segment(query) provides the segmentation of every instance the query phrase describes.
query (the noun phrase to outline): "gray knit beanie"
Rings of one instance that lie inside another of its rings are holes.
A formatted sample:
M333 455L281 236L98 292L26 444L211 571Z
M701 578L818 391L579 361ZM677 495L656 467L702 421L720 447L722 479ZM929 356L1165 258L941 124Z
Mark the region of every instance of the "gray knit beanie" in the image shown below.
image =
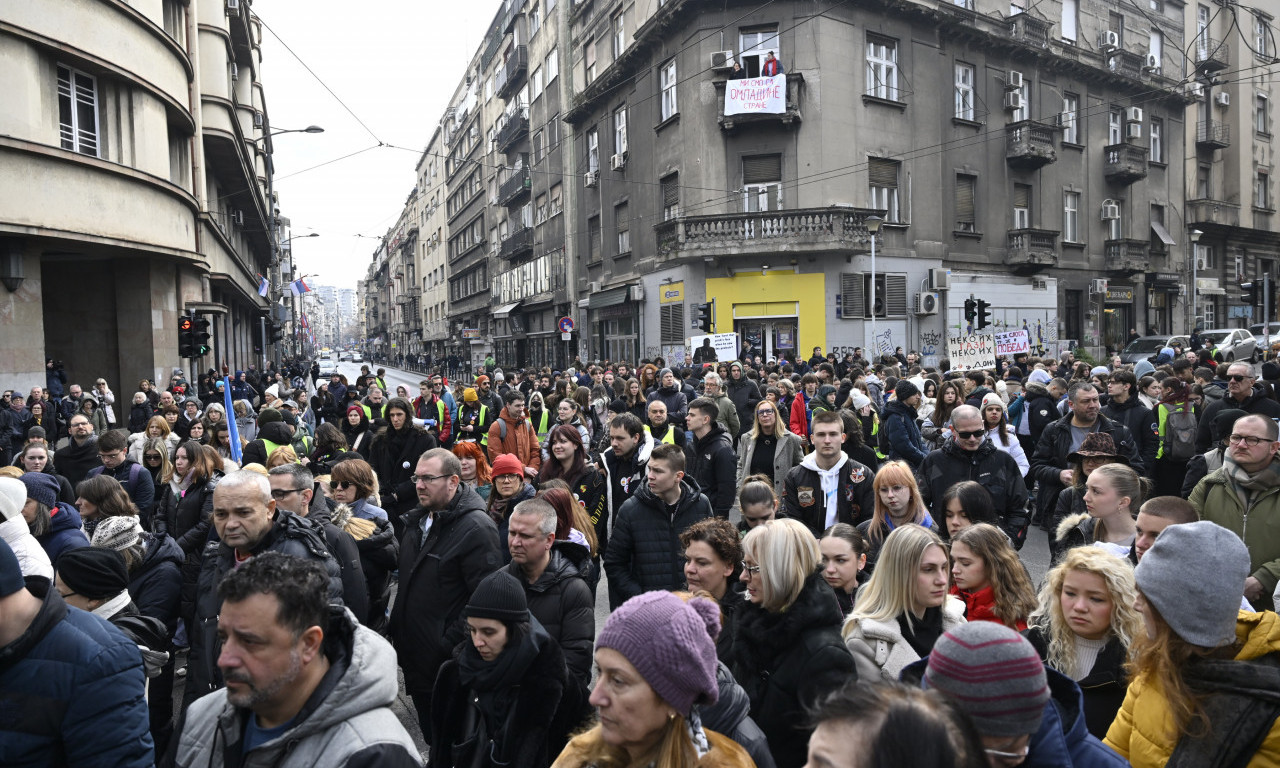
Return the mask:
M998 623L987 621L974 621L953 628L936 642L930 654L924 677L925 688L937 690L960 704L983 736L1014 737L1037 733L1050 695L1043 663L1033 646L1016 632Z
M1159 536L1137 565L1135 576L1138 588L1176 634L1191 645L1214 648L1236 641L1237 618L1245 582L1250 573L1250 555L1244 543L1231 531L1208 520L1169 526ZM1213 566L1209 568L1189 568L1188 564L1203 561L1205 553L1212 553Z

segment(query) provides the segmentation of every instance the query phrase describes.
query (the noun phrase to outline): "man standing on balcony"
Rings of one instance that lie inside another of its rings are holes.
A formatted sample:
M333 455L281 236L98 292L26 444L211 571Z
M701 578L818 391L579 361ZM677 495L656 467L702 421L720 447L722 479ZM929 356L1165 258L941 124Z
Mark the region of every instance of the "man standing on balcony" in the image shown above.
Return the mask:
M774 51L768 51L766 58L761 68L761 77L770 77L785 73L783 65L775 57Z

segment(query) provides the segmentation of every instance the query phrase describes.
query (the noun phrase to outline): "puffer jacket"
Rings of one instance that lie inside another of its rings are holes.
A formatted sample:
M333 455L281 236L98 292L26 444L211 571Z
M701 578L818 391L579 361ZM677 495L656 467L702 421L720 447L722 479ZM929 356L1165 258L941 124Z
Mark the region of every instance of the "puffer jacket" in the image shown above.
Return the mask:
M889 460L902 460L907 462L913 469L919 467L927 455L927 449L918 424L916 410L894 399L886 404L882 421L889 447L888 456Z
M1198 661L1183 667L1183 674L1198 692L1240 693L1275 706L1280 683L1275 664L1234 665L1238 662L1255 662L1280 652L1280 618L1274 612L1252 613L1242 611L1237 620L1236 636L1239 649L1233 660ZM1145 677L1138 677L1130 683L1122 706L1106 736L1105 743L1137 768L1169 765L1177 744L1176 736L1168 733L1166 726L1170 717L1167 700ZM1233 723L1238 738L1244 738L1250 712L1244 707L1242 698L1237 696L1213 696L1207 701L1212 724ZM1245 765L1259 767L1280 765L1280 720L1274 720L1256 753ZM1213 761L1225 758L1217 749L1206 755L1193 750L1186 765L1226 765L1235 763Z
M685 585L683 549L678 540L679 535L692 524L713 515L712 506L690 477L686 476L681 483L681 495L673 515L668 513L665 502L651 491L646 479L619 510L604 558L604 567L609 580L611 610L629 599L646 591L682 589Z
M821 697L858 676L852 656L841 641L840 631L843 615L831 588L816 571L807 577L798 597L785 611L771 612L753 603L745 603L736 611L733 642L727 664L751 701L751 715L764 731L775 763L780 768L798 768L805 764L809 730L797 727L806 720L804 712Z
M860 679L889 682L897 681L903 670L909 665L920 660L920 656L905 639L897 619L885 622L852 615L846 621L842 632L847 647L854 657ZM948 596L942 607L942 632L944 633L965 622L963 602L953 596Z
M688 400L678 381L672 388L658 387L647 397L647 402L658 400L662 401L667 408L669 422L679 428L684 428L687 414Z
M1027 426L1032 442L1037 443L1045 428L1059 418L1056 400L1042 383L1028 382L1025 386L1025 407L1026 417L1029 421Z
M741 369L742 365L734 361L730 366L730 376L725 385L725 391L737 410L740 424L745 429L749 429L754 422L754 410L757 404L763 399L758 384L746 376L744 370L742 377L735 379L733 375L733 367Z
M1123 403L1118 403L1113 400L1102 409L1101 413L1112 420L1125 425L1135 440L1144 465L1150 471L1154 470L1156 457L1161 443L1160 430L1155 411L1144 406L1137 397L1131 396Z
M1242 539L1249 550L1251 562L1251 575L1262 583L1263 594L1254 604L1255 610L1269 610L1271 606L1269 598L1280 582L1280 462L1274 461L1266 471L1273 473L1274 485L1256 494L1249 508L1245 509L1227 474L1234 464L1229 455L1223 467L1207 475L1194 489L1189 499L1200 513L1201 519L1211 521L1230 530Z
M542 459L537 433L527 419L518 420L512 417L504 406L499 417L487 430L487 451L490 464L501 454L508 453L515 455L521 462L524 467L538 470L541 466ZM505 439L502 437L505 423Z
M709 500L716 515L727 519L734 504L737 490L736 479L736 460L730 434L717 422L713 422L708 432L700 438L695 437L693 443L685 447L686 462L685 476L696 480L700 488Z
M1037 494L1037 511L1042 512L1053 509L1063 486L1060 480L1060 471L1070 468L1067 457L1071 451L1072 434L1071 429L1073 414L1069 413L1045 427L1030 459L1031 467L1028 482L1034 479L1040 482L1041 490ZM1100 414L1094 431L1107 433L1111 436L1119 454L1127 458L1131 467L1141 475L1150 469L1143 464L1136 441L1126 426Z
M574 737L552 764L552 768L587 768L601 764L601 756L612 749L603 743L600 724L596 724L593 728ZM740 745L730 738L704 726L704 731L707 737L709 750L693 764L693 768L753 768L754 764L749 753Z
M142 614L162 621L170 634L176 629L181 603L182 569L185 559L185 554L174 539L165 534L144 533L142 539L144 549L142 561L130 575L128 591L134 604Z
M400 768L423 765L416 746L392 710L398 694L395 654L388 643L371 630L358 625L353 615L333 605L324 647L331 666L289 729L246 754L242 754L242 739L250 710L229 704L224 688L193 703L176 738L175 765L181 768L278 766L282 768L335 768L339 766L384 766Z
M520 564L512 562L505 569L524 586L529 611L559 645L569 672L585 686L590 680L594 649L595 630L594 597L585 579L592 566L589 555L580 545L565 541L555 541L552 546L549 563L537 581L531 584L527 583Z
M986 438L975 452L963 451L956 443L954 437L948 437L941 448L930 452L915 473L922 499L936 521L946 518L940 501L951 486L961 481L976 481L991 494L994 510L1001 520L1002 527L1020 549L1029 521L1026 510L1029 495L1020 470L1013 457L998 448L990 437Z
M716 675L719 697L715 704L701 707L700 714L705 728L726 735L746 750L758 768L775 768L775 764L764 732L750 716L750 700L746 693L733 677L732 673L723 661L718 661Z
M36 538L32 536L28 525L22 515L16 515L0 524L0 536L12 549L18 561L21 572L24 577L37 577L53 580L54 572L49 556Z
M146 701L143 663L137 645L103 619L87 612L70 609L48 579L27 578L27 589L43 602L28 631L0 652L0 699L9 715L0 719L0 764L10 768L45 768L58 765L122 768L151 768L155 762Z
M200 573L203 554L211 535L213 500L213 493L222 475L216 472L212 478L193 481L184 492L175 481L171 481L165 489L160 510L153 520L153 532L171 536L184 553L185 558L182 568L182 617L190 621L192 617L188 612L195 605L195 587Z
M59 556L66 550L89 546L89 540L83 529L82 521L77 510L72 506L59 502L55 508L50 510L51 518L49 531L37 537L37 540L44 549L51 563L56 563Z
M1280 418L1280 403L1272 399L1262 385L1254 384L1252 392L1243 402L1238 401L1228 395L1207 404L1199 416L1195 448L1197 452L1202 453L1212 448L1212 435L1210 427L1217 414L1225 408L1243 410L1251 414L1259 414L1271 419Z
M1128 684L1128 677L1125 668L1128 653L1118 637L1112 635L1098 653L1093 666L1087 674L1077 682L1081 690L1086 727L1092 735L1099 739L1104 738L1124 699ZM1042 659L1047 659L1049 642L1043 627L1033 626L1023 633Z

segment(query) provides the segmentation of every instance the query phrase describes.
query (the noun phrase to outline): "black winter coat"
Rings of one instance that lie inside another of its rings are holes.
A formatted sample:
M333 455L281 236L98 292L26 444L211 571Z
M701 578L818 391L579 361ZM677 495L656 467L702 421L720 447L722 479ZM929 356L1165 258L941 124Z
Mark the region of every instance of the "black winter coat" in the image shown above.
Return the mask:
M393 521L417 506L417 495L411 478L422 454L438 445L434 436L425 430L414 426L406 421L406 426L399 430L393 430L389 425L372 438L367 459L379 479L380 495L380 506L385 510Z
M747 751L757 768L776 768L764 732L750 716L750 701L746 693L733 677L731 672L723 661L718 661L716 676L720 696L714 705L701 707L700 714L705 728L732 739Z
M991 494L994 510L1001 520L1001 526L1019 548L1029 521L1026 510L1029 494L1016 461L1007 453L999 449L988 436L975 452L965 452L957 446L953 437L948 437L940 449L931 451L917 471L916 476L922 499L935 520L946 520L940 499L953 484L964 481L976 481Z
M1029 418L1028 430L1033 443L1037 443L1046 426L1061 418L1057 409L1057 400L1051 395L1043 384L1035 383L1028 383L1025 388L1026 397L1025 412L1025 418Z
M166 485L160 512L153 518L153 532L170 536L184 554L181 584L181 616L190 623L195 603L195 588L201 569L201 563L206 545L215 536L211 534L211 518L213 506L213 493L223 474L217 472L211 479L194 481L182 495L174 491L172 485Z
M399 542L389 521L381 519L367 521L375 525L373 532L362 538L355 539L365 580L369 610L367 626L381 634L385 633L387 619L386 614L390 599L390 575L399 565ZM351 529L347 525L353 513L349 506L335 503L326 498L335 525L350 533Z
M662 401L667 408L669 423L684 428L687 412L688 400L678 383L672 388L659 387L647 396L646 402L652 402L656 400Z
M679 542L679 535L694 523L713 515L711 504L698 488L697 484L687 475L682 481L681 496L675 506L674 514L668 513L666 503L652 492L646 480L623 505L617 516L604 561L610 587L611 611L629 599L646 591L683 589L685 585L683 549Z
M582 546L566 541L556 541L552 546L550 563L536 583L528 584L519 564L512 562L505 569L524 586L529 610L562 650L569 673L585 686L589 684L593 659L595 632L594 597L585 580L592 566L589 555Z
M422 695L430 692L441 665L450 658L453 648L464 639L462 611L479 581L502 566L502 547L498 539L497 528L486 512L484 501L467 484L461 484L447 508L437 512L427 534L423 536L420 524L428 512L420 507L409 513L400 549L398 589L388 631L389 638L397 650L400 665L404 672L406 689L412 694Z
M265 466L269 456L269 452L263 440L271 441L277 448L291 445L294 438L294 428L282 421L269 423L261 427L256 438L244 446L241 465L252 463L258 463Z
M1225 409L1239 409L1251 414L1260 414L1272 419L1280 417L1280 404L1268 396L1263 386L1255 383L1251 394L1242 402L1233 399L1229 394L1218 400L1209 403L1204 409L1199 417L1195 449L1199 453L1204 453L1212 447L1212 437L1210 426L1219 411Z
M332 521L332 512L326 503L316 503L309 508L307 519L318 526L321 530L328 550L338 565L341 574L343 602L361 624L368 626L370 608L369 593L363 571L359 549L353 537Z
M1077 681L1083 695L1083 706L1086 726L1091 735L1103 740L1120 709L1127 691L1127 676L1124 668L1126 661L1126 650L1118 638L1112 635L1099 652L1092 668L1085 677ZM1040 626L1033 626L1022 633L1036 650L1042 659L1046 659L1048 654L1048 639Z
M1139 454L1148 473L1154 471L1156 455L1160 446L1159 429L1155 412L1143 405L1136 396L1131 396L1123 403L1118 403L1113 400L1101 411L1103 415L1114 421L1124 424L1129 430L1138 446Z
M174 539L163 533L156 534L144 533L143 538L144 549L143 560L131 574L128 589L132 600L142 614L162 621L170 635L175 631L181 603L182 571L185 560L185 554Z
M692 444L685 447L686 462L685 475L695 480L703 493L708 499L716 516L727 519L734 503L737 490L736 478L737 460L732 443L732 438L724 427L717 422L713 422L709 431L701 438L695 438Z
M890 460L904 460L914 469L918 467L927 454L927 448L922 437L917 419L917 410L894 399L886 404L881 421L881 428L889 445L888 456Z
M790 517L802 521L818 539L823 534L827 517L826 498L822 491L821 478L809 456L799 466L792 468L785 477L781 516ZM874 511L875 499L873 488L875 471L866 465L849 458L840 471L837 483L836 498L837 506L836 521L856 525L871 518Z
M759 387L756 382L746 377L745 372L740 379L734 379L731 372L730 377L725 384L726 393L738 412L740 428L739 435L750 430L751 426L754 422L754 410L757 404L763 399ZM738 435L731 436L736 440Z
M734 641L728 665L751 701L751 716L764 730L777 768L798 768L806 763L808 737L812 729L797 727L807 721L805 710L822 696L857 677L854 661L840 636L844 617L831 588L816 571L808 577L797 599L785 612L770 612L753 603L746 603L737 612Z
M1043 513L1054 508L1057 498L1063 487L1059 477L1061 470L1069 468L1068 456L1072 443L1071 424L1074 415L1069 413L1045 428L1030 459L1031 470L1028 479L1033 478L1041 483L1041 490L1037 495L1037 510ZM1147 470L1139 454L1136 442L1127 427L1100 414L1094 431L1110 433L1119 454L1126 456L1130 465L1140 474L1145 474Z

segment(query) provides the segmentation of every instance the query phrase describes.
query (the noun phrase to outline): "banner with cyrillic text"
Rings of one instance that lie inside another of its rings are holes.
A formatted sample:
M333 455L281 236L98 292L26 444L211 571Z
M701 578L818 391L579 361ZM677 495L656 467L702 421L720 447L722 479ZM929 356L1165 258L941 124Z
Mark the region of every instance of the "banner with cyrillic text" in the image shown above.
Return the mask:
M1011 356L1021 354L1029 354L1030 350L1028 333L1025 329L1006 332L994 333L997 356Z
M780 114L786 112L786 74L774 76L726 81L724 115L749 114Z
M951 371L981 370L995 367L995 340L991 334L973 334L948 338L947 350Z

